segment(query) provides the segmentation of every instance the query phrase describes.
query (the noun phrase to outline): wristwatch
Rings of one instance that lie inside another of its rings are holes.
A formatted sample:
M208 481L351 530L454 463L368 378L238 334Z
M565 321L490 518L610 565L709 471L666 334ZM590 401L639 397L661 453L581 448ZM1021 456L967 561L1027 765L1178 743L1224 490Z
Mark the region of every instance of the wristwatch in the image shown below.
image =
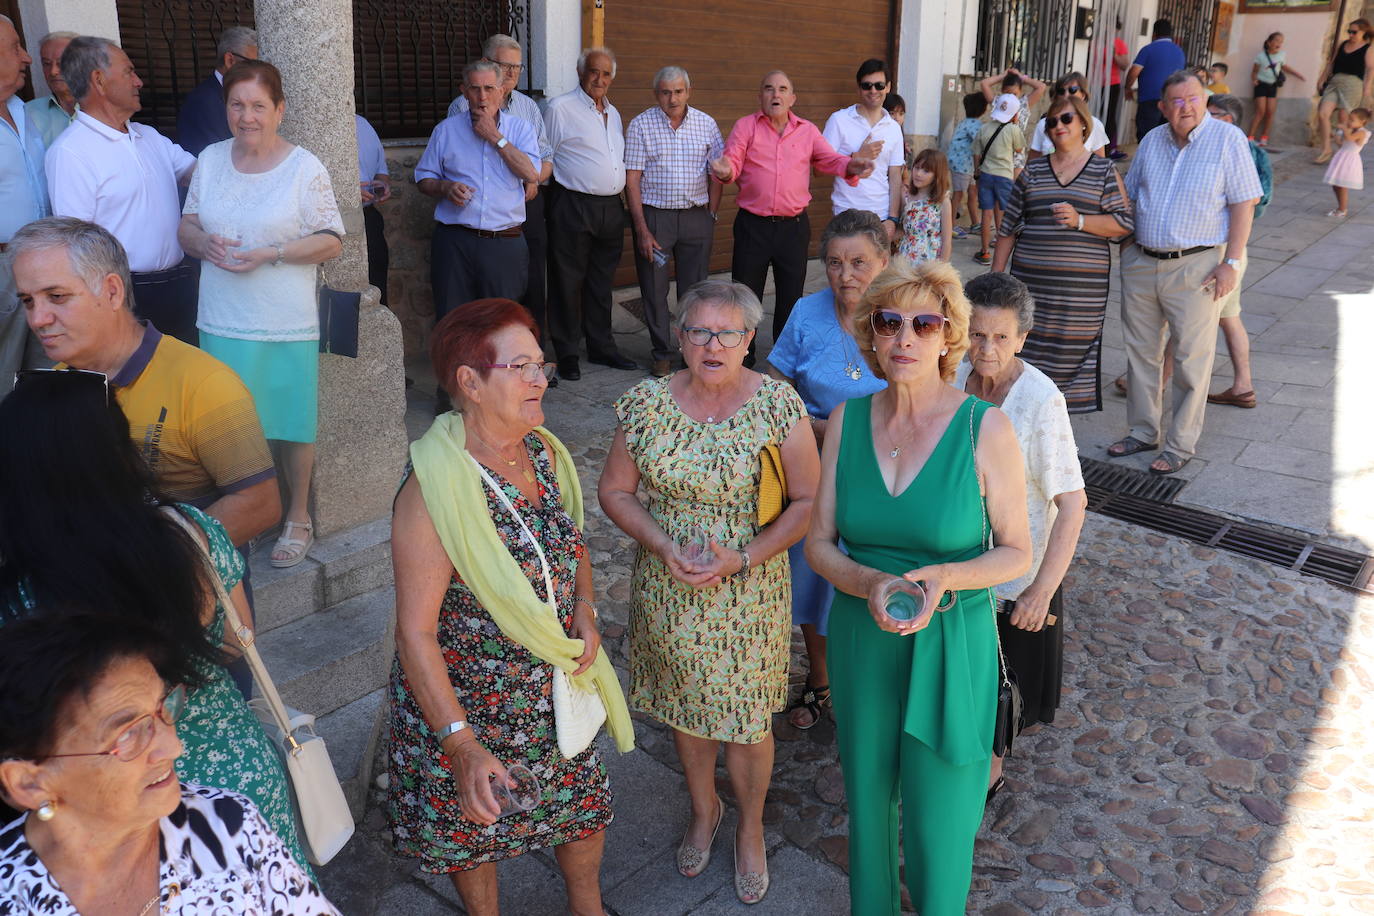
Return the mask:
M742 580L747 578L749 574L751 566L751 560L747 550L742 549L737 551L740 555L742 564L740 569L728 578L740 579Z
M498 150L502 149L509 144L508 139L504 136L503 136L494 144Z
M466 720L459 720L449 724L435 734L437 742L441 744L445 739L466 729L469 727Z
M1224 258L1222 263L1232 267L1238 269L1242 263L1241 259L1235 258Z

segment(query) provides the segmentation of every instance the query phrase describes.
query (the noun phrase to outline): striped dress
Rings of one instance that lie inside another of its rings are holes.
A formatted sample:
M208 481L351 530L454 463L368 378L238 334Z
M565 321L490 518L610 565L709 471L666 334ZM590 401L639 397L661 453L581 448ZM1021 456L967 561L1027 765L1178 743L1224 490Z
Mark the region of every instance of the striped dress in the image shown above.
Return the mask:
M1057 224L1051 207L1065 201L1085 216L1108 213L1129 230L1133 219L1112 161L1094 155L1067 185L1060 185L1047 156L1030 161L1017 180L999 232L1017 238L1008 270L1027 285L1035 300L1035 322L1020 356L1050 377L1064 395L1070 414L1101 410L1100 348L1109 286L1111 256L1109 240Z

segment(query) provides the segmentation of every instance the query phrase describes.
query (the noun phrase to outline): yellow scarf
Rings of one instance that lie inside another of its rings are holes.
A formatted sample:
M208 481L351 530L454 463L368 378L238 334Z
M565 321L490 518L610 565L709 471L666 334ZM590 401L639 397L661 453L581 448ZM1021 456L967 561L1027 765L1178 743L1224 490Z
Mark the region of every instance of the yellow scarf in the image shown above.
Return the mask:
M534 656L571 674L578 667L574 660L585 652L584 640L569 638L541 600L500 537L488 511L480 475L466 452L463 416L452 411L437 418L426 434L411 445L410 455L428 511L447 554L462 579L505 636L529 650ZM597 688L607 712L607 728L622 753L634 749L633 727L619 680L604 649L600 649L589 671L573 679L583 689ZM580 530L584 523L582 492L573 460L561 442L541 426L535 430L550 444L563 504Z

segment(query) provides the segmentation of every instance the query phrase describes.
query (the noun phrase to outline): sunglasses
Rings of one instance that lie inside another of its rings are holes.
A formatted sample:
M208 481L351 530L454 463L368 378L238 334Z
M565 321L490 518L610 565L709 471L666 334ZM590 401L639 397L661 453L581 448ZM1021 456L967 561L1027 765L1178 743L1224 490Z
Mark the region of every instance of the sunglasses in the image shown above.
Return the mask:
M861 81L858 85L862 90L869 91L883 91L887 86L887 82L875 82Z
M49 758L60 758L102 756L112 757L123 762L129 762L138 758L150 745L156 732L155 717L169 726L174 726L184 713L188 702L188 693L185 685L176 685L163 697L156 712L139 717L118 734L111 749L99 752L74 753L49 755Z
M1081 87L1074 85L1061 88L1054 90L1054 96L1075 95L1080 94L1082 91Z
M895 310L879 309L870 314L870 324L875 335L884 338L893 338L899 335L907 319ZM947 321L946 317L938 313L914 315L910 320L917 338L928 339L940 332Z
M1066 126L1072 124L1075 120L1075 114L1071 112L1063 112L1057 116L1053 115L1045 115L1045 120L1047 127L1052 127L1057 123Z
M75 384L88 385L93 389L97 384L102 388L105 405L109 405L109 383L107 374L98 371L69 368L64 369L45 368L20 370L14 374L14 387L18 388L23 384L42 378L64 378Z

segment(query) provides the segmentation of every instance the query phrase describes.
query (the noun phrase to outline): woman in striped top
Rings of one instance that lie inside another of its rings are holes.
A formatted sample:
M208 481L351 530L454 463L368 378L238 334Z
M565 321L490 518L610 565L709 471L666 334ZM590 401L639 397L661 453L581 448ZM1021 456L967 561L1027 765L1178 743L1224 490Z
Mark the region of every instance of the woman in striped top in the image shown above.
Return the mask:
M992 270L1007 270L1027 285L1035 299L1037 319L1020 356L1048 375L1064 395L1070 414L1101 410L1100 349L1108 293L1111 258L1109 240L1129 235L1133 227L1128 201L1113 162L1094 155L1084 146L1093 121L1085 104L1075 96L1056 97L1045 117L1047 133L1055 148L1050 155L1030 161L1017 179L1001 225Z

